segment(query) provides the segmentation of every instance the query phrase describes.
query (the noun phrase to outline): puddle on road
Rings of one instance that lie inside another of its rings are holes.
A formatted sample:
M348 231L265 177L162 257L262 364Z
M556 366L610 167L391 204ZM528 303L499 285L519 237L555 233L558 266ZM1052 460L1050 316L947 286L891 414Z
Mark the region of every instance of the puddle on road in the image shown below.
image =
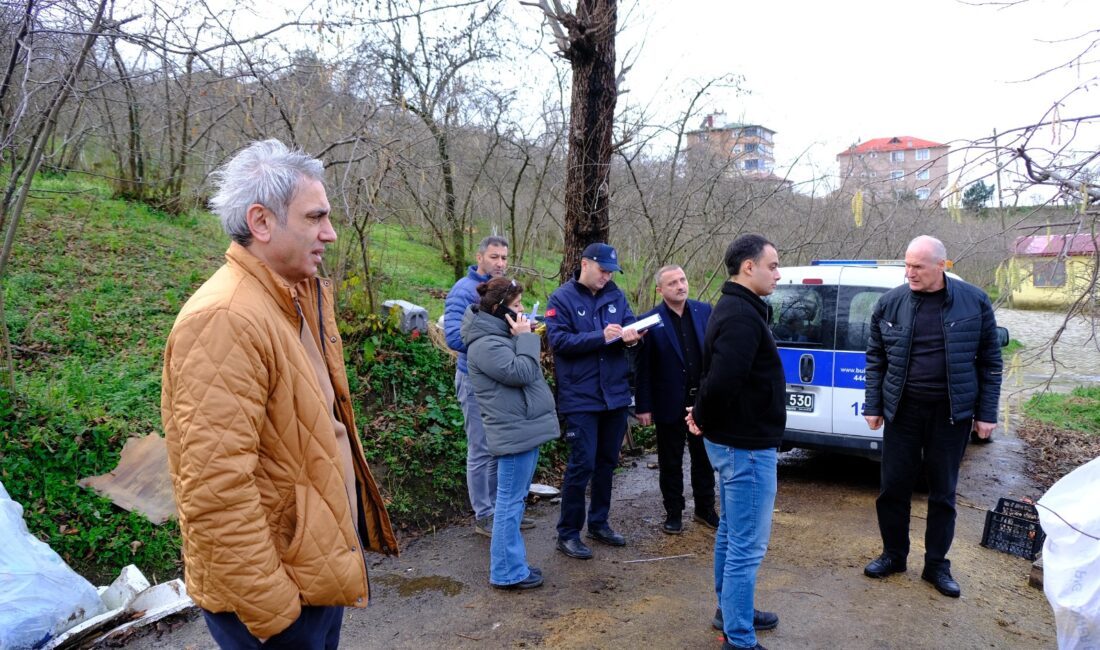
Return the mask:
M396 588L400 596L407 597L418 595L428 591L437 591L448 597L457 595L462 591L464 584L454 579L442 576L422 576L410 578L394 574L380 576L378 581L387 586Z

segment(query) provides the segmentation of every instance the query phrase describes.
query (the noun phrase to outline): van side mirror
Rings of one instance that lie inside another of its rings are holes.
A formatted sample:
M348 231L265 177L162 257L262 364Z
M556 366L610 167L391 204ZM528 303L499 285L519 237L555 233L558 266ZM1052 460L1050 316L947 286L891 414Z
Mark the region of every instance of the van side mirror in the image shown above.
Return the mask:
M1010 335L1008 329L1004 327L998 326L996 329L998 341L999 346L1003 348L1009 345L1010 339Z

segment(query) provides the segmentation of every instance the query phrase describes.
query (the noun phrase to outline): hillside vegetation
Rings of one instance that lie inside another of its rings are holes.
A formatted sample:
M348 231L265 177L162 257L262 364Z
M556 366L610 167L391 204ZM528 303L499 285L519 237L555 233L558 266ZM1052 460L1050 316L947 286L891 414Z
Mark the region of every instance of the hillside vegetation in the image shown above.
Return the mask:
M228 241L214 217L203 211L175 217L140 204L110 198L108 188L63 177L40 178L16 243L6 288L7 312L17 364L17 397L0 390L0 481L23 507L29 528L92 579L110 580L124 564L135 563L150 576L161 580L179 572L179 532L174 520L158 527L75 484L79 479L113 470L127 437L161 433L159 409L162 349L176 314L191 293L221 264ZM340 319L361 436L396 523L402 528L431 526L465 511L465 445L461 413L453 394L453 360L425 337L408 337L396 332L388 322L356 310L358 283L351 277L342 286ZM428 305L433 318L438 317L451 275L436 250L418 242L401 229L376 228L381 298L402 298Z

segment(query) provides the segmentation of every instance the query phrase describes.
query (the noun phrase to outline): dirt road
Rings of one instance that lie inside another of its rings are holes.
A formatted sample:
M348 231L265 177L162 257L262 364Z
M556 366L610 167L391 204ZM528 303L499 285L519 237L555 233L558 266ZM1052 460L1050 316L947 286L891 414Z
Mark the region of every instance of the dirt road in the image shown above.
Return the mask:
M594 546L595 559L585 562L569 559L553 550L557 506L539 502L530 511L539 525L526 536L530 561L544 570L546 585L530 592L512 593L487 587L488 540L461 525L407 543L399 560L376 558L371 570L374 603L367 609L346 613L341 648L720 648L720 634L709 626L716 603L712 588L712 532L689 520L683 536L661 534L662 512L653 455L637 459L616 477L612 522L631 542L625 549ZM919 579L925 506L919 497L914 500L914 532L910 571L879 582L863 577L862 568L880 549L873 504L877 491L877 464L853 458L795 452L782 455L771 547L759 574L757 605L780 614L779 629L759 635L767 648L1055 648L1052 614L1041 591L1028 586L1029 561L979 547L985 513L1001 497L1039 496L1023 480L1021 443L999 431L996 444L969 448L959 487L960 510L955 543L950 556L964 595L958 600L943 597ZM214 649L201 620L194 620L174 632L137 639L126 646L131 650L159 648Z

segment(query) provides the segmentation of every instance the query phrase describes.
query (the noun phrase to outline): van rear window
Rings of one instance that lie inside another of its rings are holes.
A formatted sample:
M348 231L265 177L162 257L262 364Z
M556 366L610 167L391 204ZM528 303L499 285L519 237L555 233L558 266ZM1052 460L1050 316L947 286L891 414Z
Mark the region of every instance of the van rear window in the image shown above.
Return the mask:
M835 320L837 287L829 285L803 285L779 285L767 300L772 309L770 326L777 345L793 348L832 349L835 329Z

